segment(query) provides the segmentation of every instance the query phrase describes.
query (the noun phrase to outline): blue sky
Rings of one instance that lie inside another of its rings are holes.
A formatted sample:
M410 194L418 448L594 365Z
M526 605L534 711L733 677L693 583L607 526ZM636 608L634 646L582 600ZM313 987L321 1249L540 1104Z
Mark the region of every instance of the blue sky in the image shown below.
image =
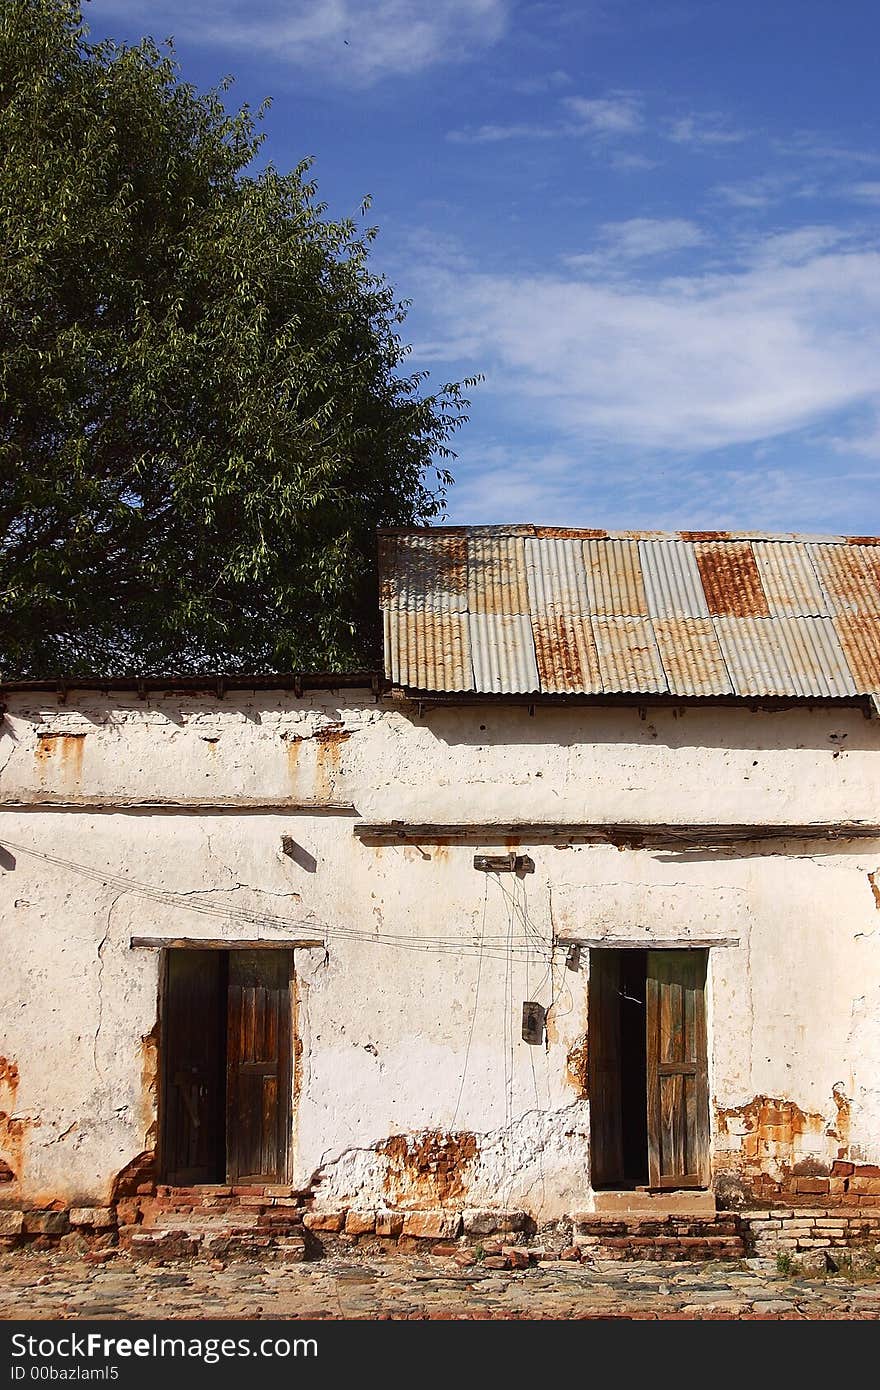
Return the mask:
M523 521L616 528L878 533L877 479L880 448L880 111L878 107L879 6L872 0L363 0L90 0L84 12L94 36L174 38L185 77L205 88L232 74L231 105L271 98L265 154L281 169L312 155L320 192L332 215L355 214L365 194L374 199L368 221L381 228L373 262L413 304L406 326L413 368L427 367L435 384L481 371L486 380L471 393L471 417L458 436L448 519L465 523Z

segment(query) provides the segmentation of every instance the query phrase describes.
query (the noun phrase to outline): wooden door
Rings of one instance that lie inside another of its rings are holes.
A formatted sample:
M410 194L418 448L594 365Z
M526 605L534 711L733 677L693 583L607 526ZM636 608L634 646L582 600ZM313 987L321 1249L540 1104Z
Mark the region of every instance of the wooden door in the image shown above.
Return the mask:
M229 1181L248 1179L286 1181L291 1121L291 1085L292 1041L290 985L292 969L292 952L278 949L235 950L229 953L227 1052L227 1170Z
M707 952L700 950L649 951L647 955L647 1049L649 1185L655 1188L701 1187L709 1185L709 1126L705 994Z
M224 1090L225 973L223 952L182 949L167 952L163 1013L161 1114L160 1141L162 1169L167 1182L181 1185L222 1181L224 1174L223 1133Z
M588 1062L590 1117L590 1154L591 1186L596 1187L622 1183L624 1175L621 1087L620 954L612 950L592 950L590 954L588 1013Z

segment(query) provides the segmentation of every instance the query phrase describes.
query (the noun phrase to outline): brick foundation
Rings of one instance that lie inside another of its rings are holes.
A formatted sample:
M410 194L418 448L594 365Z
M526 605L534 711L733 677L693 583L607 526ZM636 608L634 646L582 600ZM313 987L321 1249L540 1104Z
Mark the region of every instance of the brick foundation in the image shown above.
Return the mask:
M681 1261L736 1260L748 1256L801 1258L857 1249L872 1257L880 1254L880 1200L865 1204L857 1187L848 1206L837 1202L808 1207L782 1206L721 1211L714 1216L695 1216L592 1212L574 1216L538 1230L525 1212L445 1209L418 1211L350 1209L314 1212L312 1192L277 1185L172 1187L141 1184L141 1190L106 1207L51 1208L27 1211L0 1210L0 1248L56 1248L96 1260L108 1259L118 1247L139 1258L161 1261L194 1258L220 1259L250 1257L296 1262L355 1246L368 1252L429 1252L465 1263L488 1258L498 1267L517 1268L545 1259L592 1259Z

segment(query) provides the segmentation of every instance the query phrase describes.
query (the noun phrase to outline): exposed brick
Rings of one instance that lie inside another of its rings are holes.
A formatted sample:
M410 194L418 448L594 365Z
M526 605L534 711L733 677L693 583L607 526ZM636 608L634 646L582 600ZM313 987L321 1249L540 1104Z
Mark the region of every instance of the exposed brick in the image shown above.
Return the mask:
M26 1234L43 1235L63 1235L69 1230L69 1220L67 1211L48 1211L44 1212L30 1211L24 1213L24 1230Z
M24 1212L17 1210L0 1210L0 1235L5 1237L18 1235L23 1231L24 1221Z
M102 1207L85 1207L81 1208L71 1208L69 1214L69 1221L71 1226L84 1226L96 1228L108 1228L116 1226L116 1216L112 1208Z
M379 1212L375 1219L375 1232L377 1236L381 1236L395 1238L399 1237L403 1229L403 1214L391 1212ZM309 1224L307 1218L305 1224Z
M860 1198L865 1195L876 1196L880 1196L880 1177L863 1176L858 1174L849 1179L849 1191L854 1192L859 1194Z
M431 1254L438 1257L451 1258L459 1252L459 1247L454 1244L441 1242L435 1245L431 1248Z
M370 1234L374 1232L376 1223L375 1214L371 1212L359 1212L350 1209L346 1217L344 1230L348 1234L355 1235Z
M303 1218L303 1223L307 1229L334 1233L342 1230L345 1219L345 1213L340 1212L326 1213L309 1212Z
M438 1210L431 1211L409 1212L404 1216L403 1235L423 1239L440 1240L457 1236L461 1227L461 1218L459 1214Z

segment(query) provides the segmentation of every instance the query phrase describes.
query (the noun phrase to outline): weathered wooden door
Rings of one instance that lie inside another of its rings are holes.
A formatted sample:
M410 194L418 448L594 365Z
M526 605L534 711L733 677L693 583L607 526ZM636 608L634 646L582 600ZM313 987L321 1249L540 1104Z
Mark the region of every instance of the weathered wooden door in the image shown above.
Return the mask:
M227 1052L227 1173L230 1181L248 1179L282 1181L286 1180L291 1122L291 1079L292 1041L290 985L292 969L291 952L279 949L234 950L229 953Z
M647 952L647 1079L649 1184L653 1188L707 1187L709 1179L709 1125L705 995L707 952L695 949Z
M590 953L588 1016L588 1061L590 1116L590 1161L592 1186L597 1187L621 1182L624 1171L621 1093L620 954L612 950L595 950Z
M224 954L215 950L169 950L166 964L162 1048L163 1062L161 1149L162 1167L167 1181L178 1184L207 1183L223 1180L222 1140L224 1099L225 963Z

